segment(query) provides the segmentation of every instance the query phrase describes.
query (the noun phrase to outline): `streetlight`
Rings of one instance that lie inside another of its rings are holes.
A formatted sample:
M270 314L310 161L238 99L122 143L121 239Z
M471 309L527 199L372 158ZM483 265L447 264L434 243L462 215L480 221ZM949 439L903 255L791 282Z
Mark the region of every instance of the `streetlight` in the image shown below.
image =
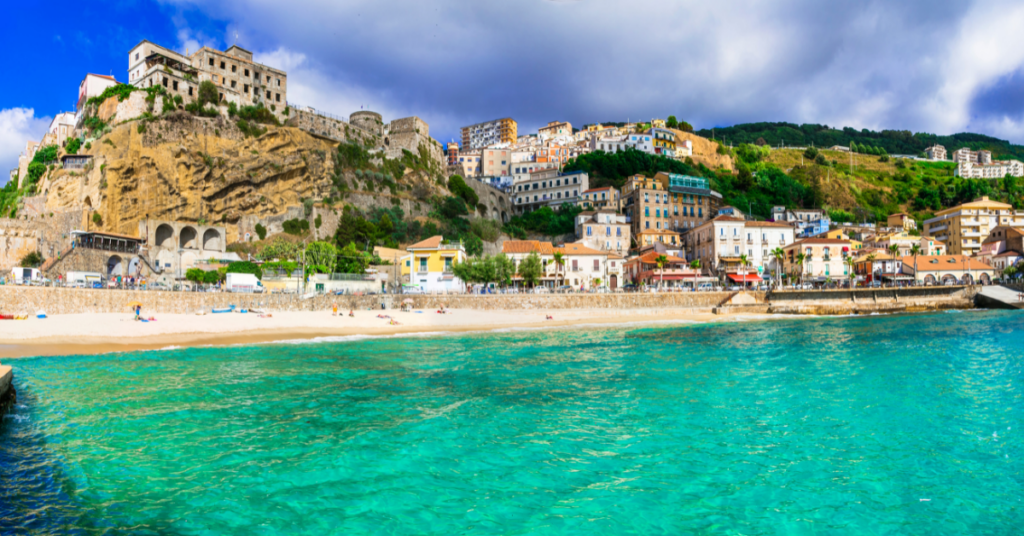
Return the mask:
M178 268L178 276L177 278L179 286L179 291L183 291L183 285L179 282L181 281L182 259L182 254L184 253L184 249L179 248L178 250L179 260L177 268Z

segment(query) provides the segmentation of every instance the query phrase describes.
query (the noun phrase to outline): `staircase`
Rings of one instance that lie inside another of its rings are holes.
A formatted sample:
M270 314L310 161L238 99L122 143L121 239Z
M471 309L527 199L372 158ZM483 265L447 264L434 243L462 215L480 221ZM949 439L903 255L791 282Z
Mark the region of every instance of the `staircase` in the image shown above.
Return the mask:
M58 255L57 257L53 257L44 261L40 268L41 274L48 274L58 263L63 261L73 254L74 250L74 247L69 247Z

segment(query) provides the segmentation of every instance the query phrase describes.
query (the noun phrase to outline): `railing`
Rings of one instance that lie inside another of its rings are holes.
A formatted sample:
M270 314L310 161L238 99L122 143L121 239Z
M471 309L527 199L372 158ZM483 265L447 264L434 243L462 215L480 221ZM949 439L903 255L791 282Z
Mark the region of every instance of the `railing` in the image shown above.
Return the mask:
M287 106L291 109L311 113L320 116L348 123L349 123L349 119L346 117L339 116L310 107L297 104L290 102L286 102Z

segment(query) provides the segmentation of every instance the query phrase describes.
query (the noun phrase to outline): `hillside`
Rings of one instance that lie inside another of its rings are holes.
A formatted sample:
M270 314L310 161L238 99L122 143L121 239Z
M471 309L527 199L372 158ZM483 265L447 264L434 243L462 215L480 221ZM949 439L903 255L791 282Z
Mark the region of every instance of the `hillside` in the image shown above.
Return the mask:
M773 147L782 145L791 146L827 148L835 145L848 146L852 142L873 147L881 147L889 154L919 155L926 148L935 144L943 145L949 152L967 146L973 150L986 149L992 151L994 158L1012 158L1024 160L1024 146L1011 144L1007 141L980 134L962 133L946 136L897 130L885 130L878 132L865 129L860 131L849 127L838 129L826 125L761 122L735 125L729 127L698 130L697 134L709 138L713 136L733 146L745 143L756 144L759 140Z

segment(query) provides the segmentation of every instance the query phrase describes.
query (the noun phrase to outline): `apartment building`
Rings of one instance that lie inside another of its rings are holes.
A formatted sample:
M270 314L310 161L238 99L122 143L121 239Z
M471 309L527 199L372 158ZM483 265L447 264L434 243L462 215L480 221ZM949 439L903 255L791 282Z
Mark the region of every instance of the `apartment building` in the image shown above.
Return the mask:
M975 282L990 284L995 274L993 267L977 259L961 255L939 255L935 256L920 256L915 259L906 259L902 266L903 273L919 284L927 285L956 284L971 284Z
M530 179L531 174L538 171L551 170L557 171L559 167L555 162L522 162L520 163L514 163L510 165L513 185Z
M1017 160L1007 160L1003 161L996 161L986 164L967 162L959 162L954 172L954 176L973 179L999 179L1009 175L1015 177L1024 177L1024 163Z
M221 103L234 102L240 106L263 104L281 117L287 105L287 76L285 71L254 62L252 52L235 45L223 52L206 46L187 56L144 40L129 51L128 83L142 89L162 84L170 95L181 95L187 103L198 95L198 87L201 82L210 81L217 86Z
M490 177L510 176L511 151L508 147L500 148L496 148L488 147L481 150L480 166L482 170L482 175Z
M483 173L481 161L483 157L481 148L476 150L464 151L460 152L457 158L458 162L456 164L461 169L463 177L474 177L481 176Z
M916 230L917 226L916 222L910 214L904 213L898 213L887 216L887 226L900 228L906 231Z
M510 145L516 143L518 137L517 124L512 118L503 118L467 126L462 128L462 149L481 149L495 144L506 143Z
M783 248L794 243L796 229L792 226L783 222L753 221L738 217L721 215L717 216L685 234L684 241L688 260L700 259L702 266L710 271L728 274L736 273L742 269L740 256L745 255L747 259L747 269L768 275L774 273L778 265L773 252L778 248Z
M576 204L582 191L589 189L589 175L584 172L559 173L557 168L532 172L529 178L514 184L513 189L516 211L520 214L527 213L542 207L547 206L556 209L564 203Z
M925 255L934 254L936 247L936 241L933 237L925 236L914 236L905 231L900 232L876 235L864 241L865 248L889 251L892 246L897 246L899 257L910 255L914 245L918 246L920 253Z
M564 285L586 289L598 286L607 286L614 289L621 285L623 270L623 258L616 253L598 251L579 243L570 243L556 248L549 242L529 240L507 240L502 245L502 252L512 260L518 273L520 264L532 254L537 254L541 262L541 272L538 285L552 289ZM557 265L554 256L555 252L563 254L563 265ZM522 277L515 275L512 281L518 285L523 285Z
M573 129L571 123L567 122L550 122L544 127L538 128L538 135L542 140L546 139L562 137L571 137L573 134Z
M69 139L75 137L76 114L71 112L62 112L55 115L51 122L47 132L42 139L41 146L56 145L59 147L65 147Z
M575 219L575 232L577 241L592 249L596 250L621 254L628 252L631 247L631 229L626 217L611 210L582 211Z
M118 81L112 76L92 74L91 73L86 75L80 84L78 100L76 106L76 111L81 111L88 99L99 96L108 88L117 85Z
M617 136L612 136L600 138L592 138L589 145L590 151L603 151L609 153L614 153L632 149L638 150L650 154L655 154L654 147L654 138L650 133L638 134L634 133Z
M884 281L891 282L909 278L902 273L902 266L906 259L883 252L861 254L854 259L854 273L857 280L869 283L876 281Z
M827 232L830 228L831 222L824 210L818 209L788 209L782 206L775 206L772 210L772 219L775 221L788 222L794 224L798 231L798 236L809 237L815 236Z
M1014 211L1011 205L990 200L986 195L971 202L962 204L936 213L935 217L924 222L924 234L935 238L945 243L948 255L972 255L981 249L982 242L997 226L1006 226L1019 229L1024 227L1024 211Z
M660 172L653 177L637 175L628 178L622 192L622 211L630 219L633 235L637 237L639 245L647 245L647 238L668 244L679 245L678 238L684 232L694 228L713 217L721 204L721 194L710 189L707 179Z
M607 209L616 212L620 210L621 205L620 192L615 188L610 186L594 188L584 191L578 204L585 210L596 210Z
M685 259L669 254L652 251L627 260L625 270L626 276L633 284L651 287L665 288L682 287L689 285L694 286L700 279L700 272L696 269L691 269ZM658 261L661 256L664 264L659 266Z
M457 166L459 163L458 156L459 158L460 148L458 144L459 143L451 142L446 145L447 161L449 166Z
M926 157L930 160L947 160L947 152L944 146L943 146L937 144L926 149L925 150Z
M990 164L992 163L992 152L985 150L973 151L967 147L958 149L952 153L952 160L957 163Z
M850 270L846 260L850 255L850 245L849 241L837 239L813 238L806 238L784 247L784 272L794 279L798 278L805 282L841 281L850 278ZM804 255L802 262L799 257L800 253Z
M676 137L674 132L665 128L651 128L648 131L652 138L654 154L673 158L677 158L676 145Z

